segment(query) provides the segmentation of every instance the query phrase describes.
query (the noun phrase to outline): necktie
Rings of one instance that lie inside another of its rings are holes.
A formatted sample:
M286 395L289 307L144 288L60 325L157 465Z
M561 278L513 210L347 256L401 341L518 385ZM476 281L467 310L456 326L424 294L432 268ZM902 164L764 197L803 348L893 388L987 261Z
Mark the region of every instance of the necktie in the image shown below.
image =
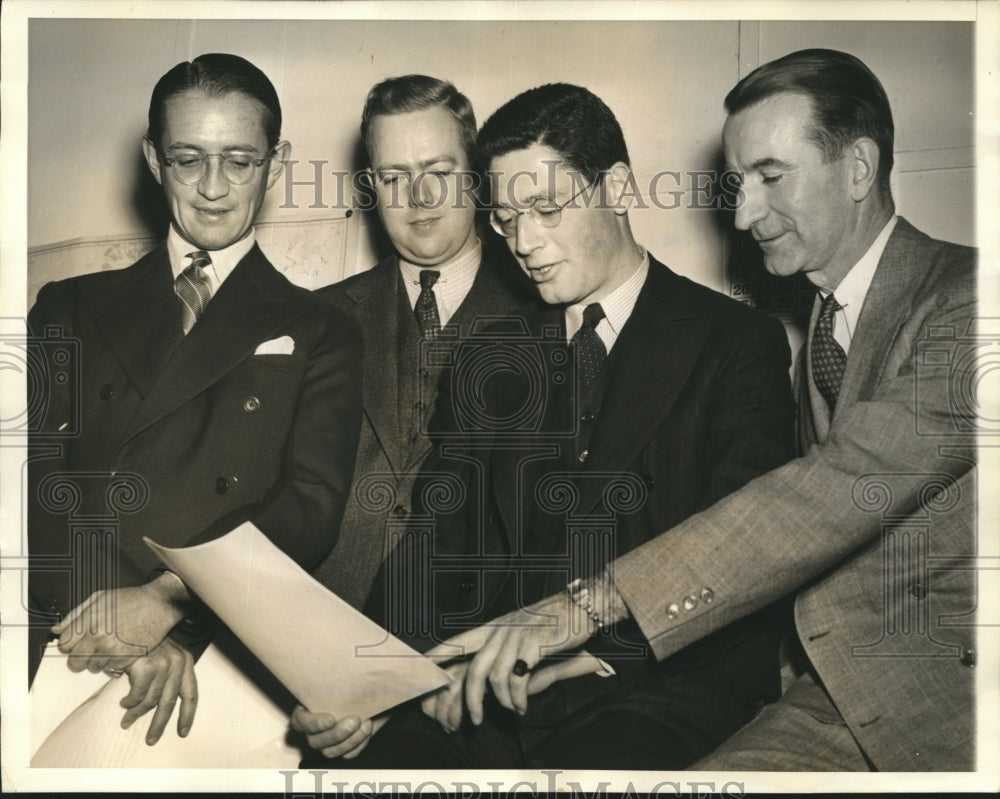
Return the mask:
M205 251L196 251L188 254L192 262L177 277L174 282L174 288L175 292L182 302L182 325L185 335L188 333L203 313L211 297L211 288L208 276L205 270L212 262L210 257Z
M816 386L833 412L840 389L846 362L846 353L833 336L833 323L834 315L841 307L831 292L823 300L811 343L812 374Z
M607 351L603 342L596 332L596 327L605 316L603 309L599 303L592 303L584 309L582 327L572 336L572 341L575 345L578 370L582 387L588 388L599 373L607 355Z
M433 287L440 276L440 272L433 270L421 270L420 276L421 291L418 297L414 310L421 334L424 339L432 340L436 338L440 332L441 325Z

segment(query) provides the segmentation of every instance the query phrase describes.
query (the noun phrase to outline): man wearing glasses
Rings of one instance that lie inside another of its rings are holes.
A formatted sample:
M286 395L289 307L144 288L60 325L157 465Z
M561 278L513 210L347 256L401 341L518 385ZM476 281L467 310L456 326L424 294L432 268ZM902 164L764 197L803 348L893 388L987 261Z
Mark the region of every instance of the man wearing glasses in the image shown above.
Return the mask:
M198 544L250 521L306 569L316 565L334 543L349 489L360 421L361 342L356 324L307 291L294 286L270 264L256 243L253 222L291 149L280 137L281 110L273 85L258 68L236 55L210 54L177 65L163 76L153 90L143 151L150 171L162 187L172 219L166 241L128 268L69 279L43 287L28 319L34 336L60 335L79 342L79 383L51 387L40 434L34 437L29 516L31 637L29 674L34 675L51 627L72 670L128 674L132 689L124 702L126 726L156 707L146 743L154 744L163 732L179 696L178 733L185 736L193 720L197 698L190 649L202 649L214 630L210 615L196 603L178 577L162 570L142 540L143 535L169 547ZM117 530L84 540L71 534L71 519L116 517ZM79 415L79 435L61 444L57 434Z
M492 222L543 300L487 337L460 344L442 390L435 430L442 444L433 461L436 473L454 473L467 492L456 508L434 512L433 541L413 531L389 562L390 603L404 618L374 607L372 614L423 649L554 592L569 590L584 608L590 600L579 581L601 571L609 562L793 456L788 344L781 324L673 273L635 242L628 221L629 157L621 130L609 107L585 88L556 83L531 90L505 104L487 121L478 138L492 183ZM462 697L473 676L460 651L452 651L451 685L392 717L384 727L350 718L338 722L298 710L292 721L326 757L351 754L350 767L676 769L712 750L779 694L777 652L780 616L772 607L708 637L700 646L657 664L633 623L610 626L579 655L528 671L524 662L512 665L533 696L524 713L513 714L501 680L485 703L466 714ZM431 564L422 598L406 592L420 577L406 573L405 562ZM709 592L690 601L712 602Z
M528 300L532 292L502 246L483 246L477 227L476 123L471 102L452 84L433 77L415 74L387 79L370 89L362 115L361 133L369 159L368 174L380 220L393 249L372 268L318 292L322 297L358 320L364 339L364 414L352 489L337 545L317 571L316 578L350 604L363 608L394 533L410 517L413 480L431 449L426 426L434 407L441 370L451 348L478 326Z

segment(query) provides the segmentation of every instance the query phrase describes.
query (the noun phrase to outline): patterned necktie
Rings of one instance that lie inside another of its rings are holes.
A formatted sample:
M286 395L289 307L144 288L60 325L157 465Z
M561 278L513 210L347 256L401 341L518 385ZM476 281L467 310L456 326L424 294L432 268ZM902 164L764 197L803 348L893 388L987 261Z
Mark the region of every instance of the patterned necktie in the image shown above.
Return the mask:
M572 336L572 341L575 345L577 364L582 388L587 388L591 385L599 373L607 355L607 351L603 342L596 332L596 327L605 316L604 310L599 303L593 303L586 306L584 310L582 327Z
M210 256L205 251L196 251L188 254L192 262L177 277L174 282L174 288L175 292L182 302L182 327L186 336L203 313L212 295L210 282L205 269L212 264Z
M416 302L414 310L421 334L424 339L431 340L435 339L440 332L441 325L433 287L440 276L440 272L433 270L421 270L420 275L421 291Z
M833 336L833 316L842 308L831 293L824 298L813 334L810 351L812 363L812 371L814 382L827 403L832 413L840 390L846 362L846 353Z

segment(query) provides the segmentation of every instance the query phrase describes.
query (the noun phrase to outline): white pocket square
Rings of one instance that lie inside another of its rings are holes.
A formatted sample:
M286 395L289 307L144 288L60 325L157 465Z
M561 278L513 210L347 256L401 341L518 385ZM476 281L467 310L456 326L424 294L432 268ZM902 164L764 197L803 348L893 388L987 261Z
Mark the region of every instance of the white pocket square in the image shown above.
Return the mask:
M286 335L263 342L255 350L254 355L291 355L294 351L295 342L291 336Z

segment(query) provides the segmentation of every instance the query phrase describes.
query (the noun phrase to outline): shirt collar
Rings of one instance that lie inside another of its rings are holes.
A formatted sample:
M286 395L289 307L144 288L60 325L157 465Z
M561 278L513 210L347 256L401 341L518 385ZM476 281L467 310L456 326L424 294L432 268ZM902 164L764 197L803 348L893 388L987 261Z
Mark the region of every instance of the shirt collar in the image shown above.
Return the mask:
M428 267L413 264L400 258L399 265L411 307L415 307L420 291L420 273L428 269L439 272L440 275L433 288L442 325L446 324L469 292L475 279L481 259L482 244L477 238L476 245L468 253L440 267Z
M844 277L833 292L837 302L843 310L849 333L853 334L866 296L869 289L879 262L898 218L894 214L886 224L865 253ZM831 292L820 288L820 295L825 298Z
M238 241L222 249L207 252L212 261L211 267L207 270L214 294L239 263L255 245L255 229L251 227L250 232ZM189 254L200 249L184 239L171 223L167 237L168 254L174 279L190 264Z
M642 258L637 268L627 280L610 294L599 301L606 316L598 326L597 331L609 350L628 320L647 277L650 265L648 252L642 247ZM584 308L591 303L580 303L566 307L566 338L570 340L582 325Z

